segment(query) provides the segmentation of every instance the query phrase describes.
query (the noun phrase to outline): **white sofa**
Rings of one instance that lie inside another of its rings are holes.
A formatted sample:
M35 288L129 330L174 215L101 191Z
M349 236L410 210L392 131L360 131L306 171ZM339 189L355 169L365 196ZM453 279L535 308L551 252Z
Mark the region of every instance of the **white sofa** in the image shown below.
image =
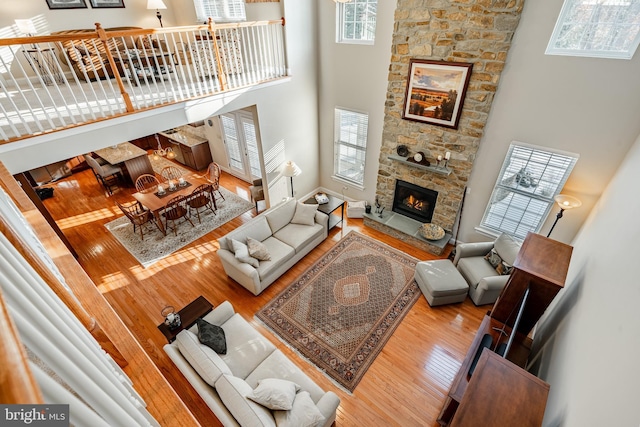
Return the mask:
M217 252L226 274L255 295L259 294L267 287L319 244L328 236L328 215L316 211L311 226L293 222L298 202L294 199L288 199L258 215L250 221L235 229L218 240L220 248ZM231 242L231 238L246 244L248 236L259 241L267 247L272 260L258 262L260 266L256 268L245 262L240 261L236 258Z
M197 336L197 326L180 332L174 342L163 347L165 351L221 422L225 426L276 426L272 411L246 398L247 391L253 390L261 379L273 378L289 380L300 386L300 392L307 391L325 420L318 425L329 427L334 422L340 401L339 397L331 391L325 392L268 340L260 334L241 316L235 312L231 304L225 301L204 317L207 322L220 326L226 333L227 355L219 355L208 347L199 343Z

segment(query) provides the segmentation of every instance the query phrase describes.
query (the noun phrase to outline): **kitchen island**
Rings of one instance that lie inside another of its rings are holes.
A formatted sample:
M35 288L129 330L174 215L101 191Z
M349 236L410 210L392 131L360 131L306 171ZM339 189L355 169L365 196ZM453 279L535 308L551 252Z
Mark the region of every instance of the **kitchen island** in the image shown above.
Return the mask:
M212 157L208 141L204 136L203 127L194 127L189 125L185 125L157 133L160 137L163 147L171 147L176 155L175 160L195 170L199 171L207 168L212 161Z

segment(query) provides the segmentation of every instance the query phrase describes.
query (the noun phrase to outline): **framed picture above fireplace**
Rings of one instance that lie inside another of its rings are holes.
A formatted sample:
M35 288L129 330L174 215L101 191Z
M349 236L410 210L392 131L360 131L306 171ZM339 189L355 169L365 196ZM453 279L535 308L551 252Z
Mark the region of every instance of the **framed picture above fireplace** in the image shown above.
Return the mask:
M424 60L418 59L411 59L407 83L404 108L402 117L406 119L457 129L464 100L472 69L473 64L466 63Z

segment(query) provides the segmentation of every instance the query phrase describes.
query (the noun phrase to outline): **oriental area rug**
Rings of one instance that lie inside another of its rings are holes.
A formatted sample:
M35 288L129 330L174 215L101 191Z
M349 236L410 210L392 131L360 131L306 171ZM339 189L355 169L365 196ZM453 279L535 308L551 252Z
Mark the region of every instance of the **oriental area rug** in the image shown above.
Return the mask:
M224 188L220 188L225 200L216 200L218 209L214 215L209 209L200 212L201 224L194 213L191 219L195 227L187 222L179 222L177 232L177 236L169 229L166 236L153 224L147 223L143 241L138 230L134 233L132 224L126 216L121 217L104 225L116 238L138 261L145 268L196 240L238 216L252 209L255 205Z
M352 231L341 240L318 261L257 313L256 317L289 345L314 364L340 385L349 391L353 391L406 314L421 295L419 288L413 279L417 259L380 242Z

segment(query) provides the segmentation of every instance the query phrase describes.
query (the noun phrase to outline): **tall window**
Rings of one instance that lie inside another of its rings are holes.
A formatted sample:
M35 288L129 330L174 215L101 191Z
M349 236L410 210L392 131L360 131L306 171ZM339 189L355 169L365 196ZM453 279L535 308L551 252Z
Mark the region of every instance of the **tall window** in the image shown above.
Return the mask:
M373 44L375 37L376 18L377 8L377 0L353 0L347 3L337 3L337 41L340 43L352 43Z
M578 158L577 154L565 153L519 143L515 143L510 146L481 223L481 227L497 233L504 232L519 238L524 238L529 231L538 233L554 202L554 198L561 190Z
M246 21L245 4L244 0L193 0L196 12L197 18L199 22L206 23L210 16L215 22Z
M367 114L335 108L335 119L334 176L340 179L347 181L363 188L364 180L365 162L367 139L368 118Z
M640 42L640 1L636 0L565 0L545 54L560 55L631 59Z

